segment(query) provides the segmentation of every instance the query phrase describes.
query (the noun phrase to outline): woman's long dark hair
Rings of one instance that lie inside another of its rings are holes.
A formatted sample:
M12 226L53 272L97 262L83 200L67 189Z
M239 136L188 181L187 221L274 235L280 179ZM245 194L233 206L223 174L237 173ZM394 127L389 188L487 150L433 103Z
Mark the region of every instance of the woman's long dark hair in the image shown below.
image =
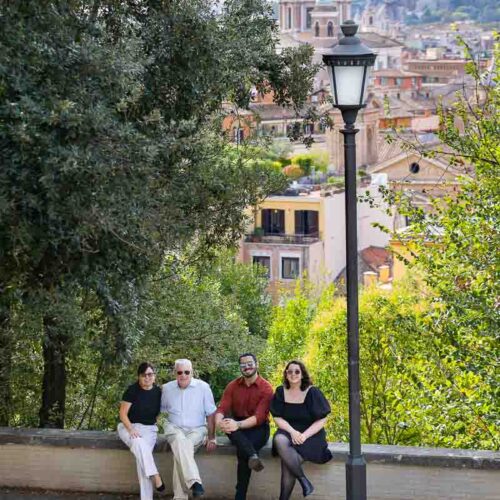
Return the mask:
M283 375L283 383L284 387L288 389L290 388L290 384L287 378L287 371L290 365L294 364L299 366L301 370L302 374L301 386L300 387L301 391L305 390L312 385L312 381L310 376L303 362L296 360L290 360L287 364L284 370Z

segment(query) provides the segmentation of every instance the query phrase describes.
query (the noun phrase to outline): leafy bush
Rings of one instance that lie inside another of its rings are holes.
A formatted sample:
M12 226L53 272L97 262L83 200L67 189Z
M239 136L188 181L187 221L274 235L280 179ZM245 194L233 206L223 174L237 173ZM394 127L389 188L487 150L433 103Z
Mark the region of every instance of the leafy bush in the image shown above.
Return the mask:
M496 449L500 442L500 430L487 416L494 411L492 407L495 388L478 373L465 369L449 355L443 355L446 339L441 338L436 328L432 293L409 281L395 285L393 290L388 291L373 287L362 290L359 307L360 321L360 369L361 381L362 441L370 443ZM324 391L332 405L332 413L328 420L327 428L329 440L348 440L348 395L346 333L346 307L344 298L335 297L331 288L324 289L319 300L298 287L295 296L278 308L275 313L265 354L265 360L276 367L269 376L275 383L279 383L283 363L292 358L299 357L304 359L316 384Z

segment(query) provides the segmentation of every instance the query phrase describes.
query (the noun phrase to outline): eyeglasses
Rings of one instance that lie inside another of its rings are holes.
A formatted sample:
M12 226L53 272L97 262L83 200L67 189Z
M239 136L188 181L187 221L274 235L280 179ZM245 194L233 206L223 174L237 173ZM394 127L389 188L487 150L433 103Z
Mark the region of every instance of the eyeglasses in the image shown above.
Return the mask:
M255 362L254 361L250 361L245 363L240 363L240 368L243 369L247 367L249 367L251 368L255 366Z
M141 374L144 378L152 377L156 374L153 372L148 372Z
M289 369L285 372L289 375L299 375L301 374L301 370L299 369Z
M180 376L184 374L185 375L190 375L191 373L191 371L189 370L183 370L185 371L180 370L176 372L178 376Z

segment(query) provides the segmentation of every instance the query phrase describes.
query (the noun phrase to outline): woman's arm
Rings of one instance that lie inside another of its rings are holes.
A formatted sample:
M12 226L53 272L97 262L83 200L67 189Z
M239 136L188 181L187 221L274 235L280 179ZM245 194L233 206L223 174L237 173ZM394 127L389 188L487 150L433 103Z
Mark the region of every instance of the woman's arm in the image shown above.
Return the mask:
M284 418L280 417L274 417L274 420L279 429L283 430L291 434L292 432L296 432L295 430Z
M293 444L302 444L306 439L303 434L293 428L284 418L280 417L274 417L274 420L278 428L289 433L291 437Z
M119 417L121 421L129 433L132 438L141 437L140 433L134 428L128 417L129 408L133 405L130 402L122 401L120 405Z
M324 428L325 424L326 424L327 418L325 417L314 422L311 425L308 429L302 433L303 438L304 436L304 441L308 439L310 437L314 435Z

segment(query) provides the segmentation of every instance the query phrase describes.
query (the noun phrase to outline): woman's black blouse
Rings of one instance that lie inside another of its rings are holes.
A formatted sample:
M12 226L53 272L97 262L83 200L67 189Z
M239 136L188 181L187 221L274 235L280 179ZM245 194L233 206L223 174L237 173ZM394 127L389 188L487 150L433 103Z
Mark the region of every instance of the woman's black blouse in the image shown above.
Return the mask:
M270 411L273 417L281 417L288 421L294 428L300 432L304 431L314 422L327 416L331 411L330 404L318 387L311 386L307 393L303 404L295 403L285 403L284 389L281 385L277 389L271 402ZM293 425L290 421L291 418L296 425Z
M144 425L155 425L157 417L160 412L161 394L161 388L155 385L149 390L145 390L141 388L138 382L136 382L128 387L124 394L121 401L130 402L131 406L128 412L128 417L131 423L140 423Z

